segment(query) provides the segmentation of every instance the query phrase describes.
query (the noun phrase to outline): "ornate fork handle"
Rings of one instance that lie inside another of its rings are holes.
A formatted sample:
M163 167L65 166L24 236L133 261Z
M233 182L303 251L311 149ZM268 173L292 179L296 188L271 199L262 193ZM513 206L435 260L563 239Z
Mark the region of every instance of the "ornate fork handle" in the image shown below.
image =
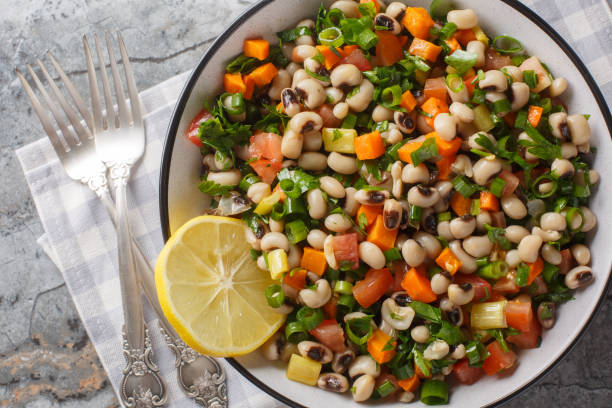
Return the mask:
M142 250L134 239L130 236L133 254L136 262L136 271L146 297L158 316L160 329L168 346L175 355L175 366L177 370L177 379L179 385L185 394L204 407L217 408L227 408L227 397L224 371L218 363L210 357L199 354L184 343L176 333L165 317L158 301L153 276L153 272ZM115 205L110 195L109 187L106 176L106 166L101 165L94 174L81 180L85 184L98 196L116 226L117 219Z

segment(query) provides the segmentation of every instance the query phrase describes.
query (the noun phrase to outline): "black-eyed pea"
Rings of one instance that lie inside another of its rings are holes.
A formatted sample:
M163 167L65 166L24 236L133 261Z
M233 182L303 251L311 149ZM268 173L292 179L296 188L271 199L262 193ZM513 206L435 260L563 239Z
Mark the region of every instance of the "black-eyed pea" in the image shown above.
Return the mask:
M590 139L590 127L586 118L584 115L576 114L567 116L567 125L571 134L571 141L576 145L582 145L588 143Z
M484 210L481 209L479 214L476 217L476 227L477 231L483 232L486 230L485 225L486 224L491 225L492 223L492 219L491 215L488 211Z
M466 47L466 51L477 55L475 66L477 68L484 66L485 62L485 46L482 42L477 40L473 40L468 43Z
M448 290L448 297L451 302L457 306L461 306L467 304L471 302L474 296L475 291L473 286L468 283L463 284L453 284L449 285Z
M539 236L542 240L544 242L558 241L562 236L561 232L557 231L549 230L545 230L539 227L535 226L532 229L531 234Z
M344 119L348 114L350 109L348 103L344 102L339 102L339 103L335 105L332 111L333 115L338 119Z
M541 237L537 235L528 235L521 240L518 246L518 255L522 262L531 263L535 262L537 260L543 241Z
M353 397L354 401L358 402L362 402L368 400L371 396L374 390L375 384L375 380L373 376L365 374L357 378L353 383L351 390Z
M412 163L407 163L404 167L401 174L401 178L402 182L409 184L427 183L430 178L429 170L425 164L421 163L415 167Z
M329 176L323 176L319 178L320 188L328 194L328 196L335 198L344 198L346 194L345 188L343 186L336 178Z
M511 77L513 83L518 82L524 82L523 73L523 71L518 67L513 65L509 65L501 68L501 71L505 73Z
M470 101L470 96L467 87L463 85L461 77L457 77L455 78L451 78L451 82L446 84L446 90L451 99L453 103L466 103Z
M432 234L424 231L417 231L413 236L414 240L416 240L420 246L424 249L427 255L431 259L435 259L439 255L442 250L442 247L439 240Z
M565 142L561 144L561 155L563 159L570 159L575 157L578 155L578 151L577 146L570 142Z
M324 242L328 235L328 234L323 231L319 229L312 229L314 230L310 230L307 236L307 241L310 246L316 249L323 250L323 246Z
M471 256L464 251L460 240L454 240L449 243L449 248L454 254L461 262L461 266L458 271L465 274L469 274L475 272L477 268L475 258Z
M321 307L327 303L330 299L332 295L332 291L328 281L325 279L320 279L314 283L315 287L314 289L308 288L303 289L299 291L299 298L302 303L307 306L311 308L317 308Z
M553 246L545 242L542 247L541 252L542 258L547 262L553 265L557 265L561 264L562 260L562 256L560 252Z
M309 191L306 194L307 201L309 214L311 218L316 219L320 219L324 217L327 211L327 205L322 193L320 189L316 188Z
M485 72L485 77L479 81L479 85L480 89L487 91L504 92L508 87L508 82L506 77L504 73L498 70L490 70Z
M403 138L403 136L397 125L394 123L389 123L387 131L381 133L381 136L387 145L392 145L400 142Z
M567 140L571 137L569 128L567 124L567 118L568 116L566 112L556 112L550 114L549 119L549 124L551 128L551 133L557 138L563 140Z
M299 83L303 80L310 78L313 78L303 69L301 68L294 72L292 79L292 83L291 88L294 88Z
M437 189L433 187L426 187L419 184L410 188L407 198L408 202L412 205L418 206L422 208L427 208L431 207L440 199L440 195Z
M521 260L518 254L518 250L514 249L507 251L505 258L505 262L508 264L509 269L513 269L517 267L521 261Z
M353 224L349 218L343 214L335 213L337 214L331 214L326 217L324 221L324 224L327 229L334 232L341 233L346 231L351 228Z
M317 54L317 49L312 45L305 44L301 45L298 45L293 48L291 55L291 61L298 63L303 63L305 59L313 57Z
M346 98L346 102L353 111L357 112L361 112L365 110L369 105L373 98L374 90L374 86L368 79L363 79L357 87L358 88L355 92L351 91Z
M356 358L354 351L348 349L343 352L336 352L332 361L332 370L336 373L340 373L340 374L344 373Z
M300 155L297 163L300 168L311 171L320 171L324 170L327 166L327 157L325 154L317 152L305 152Z
M325 102L327 96L323 86L316 80L312 78L308 78L298 83L294 89L304 104L308 109L316 109Z
M367 205L384 205L385 201L390 198L389 192L384 190L375 190L359 189L355 194L355 198L359 203Z
M364 241L359 244L359 256L362 261L368 265L373 269L379 269L383 268L386 262L385 257L381 249L377 245L367 241Z
M450 113L454 116L460 121L465 123L469 123L473 122L474 118L474 111L470 108L464 103L458 102L453 102L449 108Z
M395 123L398 127L400 131L406 134L411 134L415 130L417 123L417 118L416 111L413 111L409 113L403 112L395 112L393 118ZM421 115L418 116L421 117Z
M233 186L237 185L240 181L242 177L240 170L235 169L233 170L217 172L208 172L207 179L223 186Z
M265 271L269 270L268 269L265 259L263 255L260 255L257 259L256 263L259 269Z
M333 352L326 346L320 343L312 341L305 340L298 343L298 351L303 357L307 357L312 360L325 364L330 363L333 358Z
M307 152L318 152L321 148L323 143L321 131L315 130L308 132L304 135L303 140L303 150Z
M349 376L352 378L363 375L368 375L374 377L378 377L381 372L381 367L376 362L373 358L368 355L361 355L356 357L349 367L348 372ZM355 317L363 317L367 315L363 314L360 316ZM345 322L347 321L345 315Z
M540 224L541 228L545 230L562 231L566 229L567 225L566 218L559 213L555 212L547 212L541 215Z
M277 221L271 218L269 219L269 223L270 231L273 232L281 232L281 234L284 230L285 225L285 221L283 220Z
M289 128L285 132L282 138L281 143L281 151L284 156L290 159L298 159L302 153L303 141L303 135Z
M571 253L573 257L579 265L588 265L590 261L591 257L590 250L586 245L580 244L575 244L571 246Z
M393 230L399 228L401 222L402 212L402 206L397 200L393 199L388 199L384 201L383 210L383 220L385 228L389 230Z
M266 197L271 194L271 189L269 184L261 182L252 184L248 189L247 194L248 198L255 203L258 203Z
M437 133L441 138L445 140L450 141L454 139L457 133L457 121L455 116L448 113L441 113L435 116L434 123L434 128Z
M245 120L246 118L246 111L245 111L241 113L231 114L228 113L228 117L230 121L235 122L241 122ZM233 103L233 96L235 95L230 94L223 99L223 104L225 108L229 111L234 110Z
M575 171L573 164L569 160L565 159L555 159L551 165L551 172L555 174L561 178L568 178L573 176Z
M464 358L466 354L466 349L464 345L462 344L458 344L451 353L449 357L455 360L459 360Z
M581 265L573 268L565 275L565 283L567 287L571 289L575 289L586 286L593 282L594 276L590 267Z
M558 77L553 80L551 85L549 89L549 92L551 97L555 97L559 96L565 92L568 86L568 81L563 77Z
M290 243L288 252L287 257L289 268L292 269L297 267L300 266L302 255L302 249L296 245Z
M428 360L439 360L445 357L449 352L449 346L447 342L443 340L438 339L429 344L425 350L424 349L423 356Z
M473 178L476 183L482 186L486 185L491 179L495 177L498 173L502 171L502 161L498 159L492 155L479 159L473 166Z
M262 251L269 251L280 248L287 252L289 249L289 242L285 234L278 232L267 232L261 240L261 247Z
M261 240L257 238L257 237L251 228L245 228L245 237L247 242L254 250L259 251L261 250Z
M355 199L355 195L357 191L354 187L347 187L345 190L346 194L343 209L346 214L350 216L355 216L360 206L359 202Z
M450 229L450 222L448 221L443 221L438 223L437 228L437 232L439 236L448 241L454 239L454 237L451 232Z
M348 0L340 0L333 2L329 8L330 10L335 8L341 10L346 18L359 18L360 14L358 9L358 5L356 2Z
M413 402L416 397L414 393L409 391L404 391L400 393L399 393L397 398L399 402L408 403Z
M349 383L346 377L340 374L336 373L325 373L320 375L317 382L317 386L325 390L340 393L345 393L349 388Z
M592 185L598 184L600 180L600 176L599 173L595 170L591 169L588 174L589 179L589 183Z
M581 230L583 232L587 232L593 229L597 224L597 219L595 215L589 208L583 206L579 207L584 215L583 221L584 220Z
M393 119L394 111L391 110L381 105L377 105L372 112L371 116L373 121L375 122L392 121Z
M536 314L538 321L543 328L548 329L552 328L555 322L555 311L556 307L554 302L542 302L538 307Z
M522 226L516 225L511 225L505 228L505 235L508 240L513 243L518 244L522 239L530 234L528 230Z
M331 152L327 159L327 163L330 168L338 173L347 175L350 174L354 174L358 170L356 161L355 157L345 155L335 152Z
M395 1L395 2L390 3L387 7L385 11L386 14L392 17L398 21L401 21L404 17L407 6L404 3Z
M524 149L523 151L523 155L526 160L530 161L539 160L537 159L539 158L529 151L529 149ZM519 142L524 141L533 142L533 141L526 132L521 132L518 137Z
M452 235L457 239L462 239L467 237L472 234L476 227L476 220L474 216L469 214L467 214L460 217L455 218L450 221L450 230Z
M474 27L478 24L478 18L474 10L470 9L465 9L461 10L452 10L448 12L447 17L448 22L451 22L455 24L459 30L470 29Z
M418 325L420 326L415 326L411 331L410 333L413 340L418 343L424 343L428 341L430 336L430 335L429 331L427 327L423 325Z
M275 334L262 345L260 349L265 358L272 361L277 360L280 358L282 348L286 341L284 336L280 332L276 332Z
M515 82L511 85L512 97L511 110L515 112L519 110L526 105L529 100L530 92L529 86L523 82Z
M336 88L342 89L346 89L352 87L360 85L362 83L363 77L360 70L356 66L352 64L340 64L333 69L330 74L330 78L332 86Z
M281 91L280 98L283 105L283 108L285 112L289 117L293 117L301 111L301 107L299 101L298 95L292 88L286 88Z
M441 273L437 273L432 277L430 282L432 291L437 295L440 295L446 293L449 286L451 282L448 278Z
M278 102L281 98L281 94L283 90L290 87L292 82L292 76L284 69L280 69L277 74L274 78L270 87L268 91L268 96L273 100Z
M464 239L462 244L465 252L472 256L476 258L487 256L492 252L493 245L486 234L482 236L471 236Z
M527 214L527 209L525 205L516 195L512 194L512 195L503 196L501 200L501 206L505 214L512 219L516 219L516 220L524 218Z
M375 16L374 23L377 26L385 27L387 30L395 35L399 35L402 30L402 26L396 19L385 13L380 13Z
M413 239L407 239L402 246L402 255L404 260L407 264L412 267L417 267L421 265L425 261L427 254L417 241Z
M331 104L335 105L341 102L344 97L344 92L341 90L337 88L333 87L326 87L325 90L327 97L326 101Z
M496 143L496 140L491 134L483 132L476 132L471 134L468 138L467 143L470 148L475 149L482 150L486 151L487 150L476 141L480 136L484 136L487 138L494 144Z

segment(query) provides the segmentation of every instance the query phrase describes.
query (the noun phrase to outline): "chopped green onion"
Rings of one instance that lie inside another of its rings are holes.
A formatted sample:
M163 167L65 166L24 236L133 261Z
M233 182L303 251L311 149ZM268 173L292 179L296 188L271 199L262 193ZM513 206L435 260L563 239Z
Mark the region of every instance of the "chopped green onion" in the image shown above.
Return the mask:
M466 345L466 354L468 361L469 366L480 366L485 359L489 356L489 352L481 342L475 339Z
M415 167L421 163L427 160L434 158L438 156L438 150L435 138L428 138L420 147L411 153L412 162Z
M516 273L515 282L517 286L522 287L526 286L527 284L528 279L529 275L529 266L522 262L517 266Z
M304 240L307 236L309 231L304 222L300 218L290 222L285 225L285 230L288 240L289 238L290 243L295 244Z
M476 87L473 91L472 96L471 103L475 105L480 105L484 103L486 99L486 91L482 90Z
M386 262L389 263L397 260L401 260L402 256L398 248L395 247L383 252L385 256Z
M355 114L349 113L344 119L341 125L341 128L346 129L354 129L357 122L358 117Z
M557 191L558 187L558 182L551 173L547 173L540 176L533 182L532 186L532 190L534 194L537 198L546 198L551 196ZM553 187L548 192L541 193L539 189L539 185L544 182L552 183Z
M523 47L521 43L516 39L512 37L505 35L499 35L493 39L490 46L500 53L505 54L513 54L522 51Z
M367 16L373 19L377 13L375 4L372 2L368 2L366 3L362 3L358 5L358 9L360 14L363 16Z
M505 262L500 260L498 261L494 261L483 267L478 270L477 274L483 278L496 280L504 276L506 276L509 270L509 265Z
M356 302L354 297L351 295L342 295L338 300L338 304L337 302L338 307L345 307L348 311L348 312L352 311L354 306Z
M306 330L312 330L315 328L323 321L324 317L322 310L320 308L314 309L304 306L299 309L296 315L297 321L302 323L302 324Z
M489 264L489 260L487 256L482 257L478 258L475 261L478 268L483 267Z
M572 208L568 208L566 215L567 227L570 232L580 232L583 227L585 220L584 214L582 210L580 208L574 207L570 207ZM580 225L576 228L573 228L573 221L576 215L578 215L581 217L581 221Z
M480 214L480 208L481 202L480 204L480 199L472 199L470 207L470 214L474 216L476 216Z
M443 405L448 403L448 385L446 382L438 380L426 380L421 387L420 398L421 402L427 405Z
M528 85L530 89L533 89L537 87L538 83L538 78L534 70L524 70L523 73L524 82Z
M334 292L339 293L345 295L351 295L352 293L353 284L349 282L340 280L336 282L334 288Z
M528 56L524 55L516 55L512 57L512 65L516 66L520 66L525 60L529 58Z
M281 43L287 42L291 42L302 36L312 36L312 32L309 27L305 26L301 26L293 29L281 32L277 32L277 36Z
M450 221L452 217L451 213L448 210L447 212L439 213L438 216L438 223L445 221Z
M481 187L471 182L464 176L456 176L451 182L455 190L464 197L468 198L472 196L476 192L481 190Z
M346 99L348 99L356 95L360 90L360 86L355 86L353 89L346 94Z
M510 103L508 99L504 98L496 101L493 104L493 112L497 114L500 113L504 113L509 112L511 111L511 107Z
M560 270L557 266L547 263L549 262L544 262L544 267L542 273L542 277L544 278L545 282L549 284L557 277Z
M219 97L221 101L225 101L228 96L231 97L230 104L231 108L229 108L224 104L224 108L229 114L234 115L239 115L245 112L246 108L246 105L242 94L238 93L224 93Z
M296 344L309 338L308 332L302 323L298 321L294 321L286 324L285 331L285 335L288 342Z
M430 7L429 12L432 17L437 20L445 20L448 13L450 11L453 9L452 0L432 0Z
M492 182L489 189L492 194L499 198L500 198L503 192L506 185L506 181L498 177L496 177Z
M388 396L393 393L396 389L396 387L391 381L387 380L386 381L376 388L375 391L376 395L380 398L384 398ZM372 4L374 3L369 3Z
M495 123L493 121L491 117L491 113L488 109L484 103L482 103L472 110L474 110L474 124L478 130L484 132L488 132L495 127Z
M445 63L453 67L456 71L458 75L462 76L471 68L476 64L477 58L477 54L458 49L450 55L444 58Z
M341 30L337 27L330 27L320 32L318 38L321 44L334 47L340 47L344 42L344 38Z
M388 87L383 90L381 96L381 103L384 107L389 108L397 107L400 104L402 95L402 88L398 85L393 85L395 86Z
M271 219L272 219L276 221L280 221L284 219L287 214L287 208L282 202L278 202L273 206L272 210L269 215Z
M411 223L418 223L421 221L422 213L422 207L417 206L415 205L411 205L410 208L409 214L409 218Z
M347 335L350 341L357 345L362 345L366 343L368 339L372 336L373 330L371 323L372 315L368 315L363 317L355 318L351 319L346 322L345 327Z
M265 291L265 295L268 303L272 308L278 308L284 304L285 297L283 292L281 286L277 284L274 284L267 287Z
M252 173L247 173L242 179L239 184L239 189L245 192L248 190L250 186L262 180L259 177Z
M320 81L329 83L331 81L329 77L320 74L312 71L306 67L304 67L305 72L310 76Z
M527 111L523 110L519 111L516 117L514 125L516 128L523 129L523 130L527 127L528 121L528 115Z
M434 36L438 36L440 39L445 40L449 39L456 31L457 30L457 26L456 24L451 22L447 22L442 28L438 29L437 30L434 26L430 29L430 33Z
M413 300L410 304L414 311L417 316L430 321L434 323L441 323L442 319L441 310L438 308L425 303L419 301Z
M449 74L446 78L446 84L449 89L454 93L458 93L462 91L464 89L465 85L462 79L459 75L455 74Z

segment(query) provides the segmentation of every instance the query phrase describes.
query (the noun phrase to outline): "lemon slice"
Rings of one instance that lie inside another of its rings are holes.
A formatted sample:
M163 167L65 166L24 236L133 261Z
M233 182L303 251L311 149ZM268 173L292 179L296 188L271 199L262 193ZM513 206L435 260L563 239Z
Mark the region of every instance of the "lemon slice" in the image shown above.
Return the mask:
M188 221L170 238L158 257L155 270L155 278L159 301L166 316L182 339L191 347L201 353L219 357L242 355L254 350L266 341L284 322L285 316L274 311L267 303L264 292L267 287L276 282L272 280L269 273L259 269L250 254L250 248L245 239L245 225L238 219L212 216L201 216Z

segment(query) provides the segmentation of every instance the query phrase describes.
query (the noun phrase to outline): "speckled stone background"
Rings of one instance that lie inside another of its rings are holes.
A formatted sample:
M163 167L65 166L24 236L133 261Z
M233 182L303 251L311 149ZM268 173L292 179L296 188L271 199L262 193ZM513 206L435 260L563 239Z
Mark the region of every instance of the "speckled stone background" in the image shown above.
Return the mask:
M22 0L0 0L0 280L0 407L117 407L118 403L78 316L59 272L35 242L42 231L31 197L13 150L42 137L42 129L12 69L35 63L35 59L51 49L78 88L85 89L86 83L80 36L86 33L121 30L131 54L139 89L146 89L176 74L192 68L212 41L232 19L256 0ZM566 358L547 376L526 392L506 405L510 408L561 407L612 407L612 318L612 295L608 294L605 304L588 331Z

